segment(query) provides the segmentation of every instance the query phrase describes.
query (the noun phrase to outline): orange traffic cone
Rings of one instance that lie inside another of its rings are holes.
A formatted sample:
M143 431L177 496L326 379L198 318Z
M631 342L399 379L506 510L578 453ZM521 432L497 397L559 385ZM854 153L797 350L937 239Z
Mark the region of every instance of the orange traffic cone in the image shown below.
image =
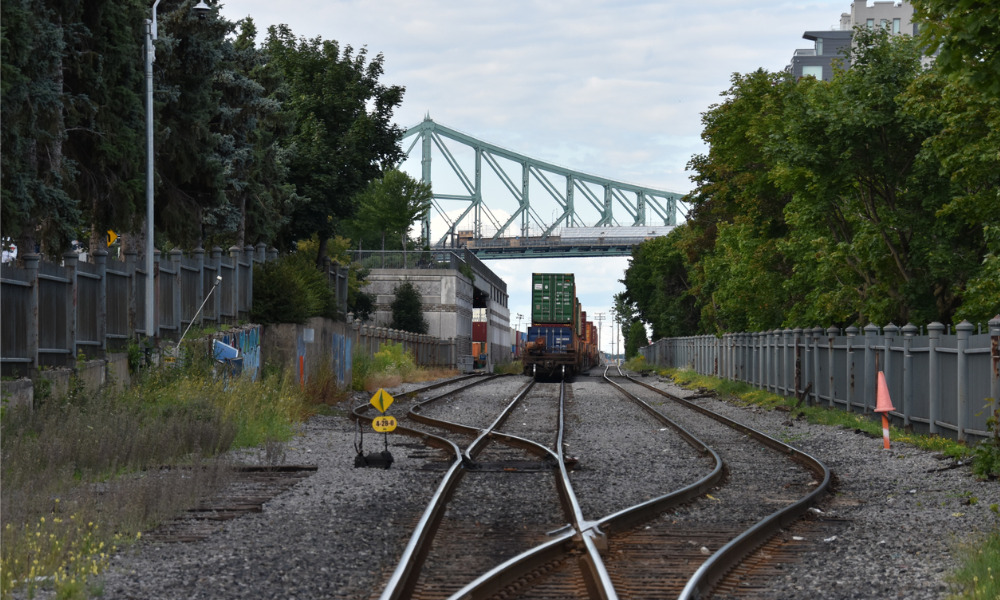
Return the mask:
M879 370L878 374L877 397L877 405L874 412L881 413L882 417L883 433L884 449L890 449L889 426L887 413L894 410L889 393L885 377L883 372Z

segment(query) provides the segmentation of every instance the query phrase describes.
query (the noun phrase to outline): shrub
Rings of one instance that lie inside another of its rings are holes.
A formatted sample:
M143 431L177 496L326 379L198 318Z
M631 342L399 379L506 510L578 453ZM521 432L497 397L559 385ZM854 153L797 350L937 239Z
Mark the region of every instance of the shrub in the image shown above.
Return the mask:
M421 334L425 334L428 330L428 323L423 316L421 295L412 282L406 280L395 289L395 298L391 304L392 316L391 328Z
M413 358L405 349L402 344L389 341L382 344L377 352L372 357L356 352L353 357L353 373L352 388L357 391L377 389L379 387L392 387L404 381L414 377L418 370Z
M260 323L302 323L311 317L319 316L337 319L335 292L327 282L325 276L305 253L300 252L282 257L276 260L258 264L254 268L254 303L251 313L251 320Z

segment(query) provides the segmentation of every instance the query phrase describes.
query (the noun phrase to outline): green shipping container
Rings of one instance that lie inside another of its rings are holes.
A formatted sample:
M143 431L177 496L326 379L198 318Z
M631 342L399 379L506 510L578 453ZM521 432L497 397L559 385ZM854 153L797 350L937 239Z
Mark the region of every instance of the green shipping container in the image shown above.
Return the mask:
M578 308L576 300L575 280L573 274L532 273L532 303L531 320L533 324L559 324L576 325Z

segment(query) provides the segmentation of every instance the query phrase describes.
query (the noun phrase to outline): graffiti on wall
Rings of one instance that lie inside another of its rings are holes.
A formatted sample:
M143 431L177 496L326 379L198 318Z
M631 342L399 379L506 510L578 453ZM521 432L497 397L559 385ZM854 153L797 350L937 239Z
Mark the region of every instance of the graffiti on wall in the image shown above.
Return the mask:
M256 325L222 334L220 341L238 349L242 362L242 371L244 375L249 375L254 382L258 378L261 366L261 352L260 348L261 326Z
M332 347L333 369L340 386L350 385L352 376L352 342L351 338L340 334L333 334L333 340Z

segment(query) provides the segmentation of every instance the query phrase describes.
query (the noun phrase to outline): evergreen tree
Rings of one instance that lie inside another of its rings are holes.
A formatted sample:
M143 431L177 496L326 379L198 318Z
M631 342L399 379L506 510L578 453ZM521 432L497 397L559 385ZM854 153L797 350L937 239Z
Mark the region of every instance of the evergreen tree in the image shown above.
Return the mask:
M226 203L206 210L204 216L206 243L223 247L253 245L258 242L273 243L279 229L287 224L297 199L293 186L288 180L289 137L293 129L290 115L283 110L284 86L280 71L267 61L267 53L255 45L257 30L251 18L237 22L238 36L233 40L226 40L223 45L224 67L215 77L215 87L223 94L215 127L220 137L220 155L223 161Z
M2 91L0 98L0 137L2 172L0 176L0 221L3 235L17 240L21 255L34 251L36 247L49 256L58 256L68 247L81 222L79 204L66 192L66 183L75 175L74 164L63 154L67 135L64 107L73 97L64 86L63 62L68 40L76 34L75 25L62 19L66 8L59 2L37 2L26 0L5 0L0 6L1 37L0 44L0 84Z
M407 280L394 289L395 298L391 305L392 317L390 328L421 334L428 333L428 324L423 315L421 297L419 291L412 282Z
M65 155L74 161L78 172L66 187L69 194L78 199L86 226L80 228L79 240L89 238L91 251L106 248L106 231L128 232L140 230L144 222L145 206L145 123L143 62L144 20L149 17L149 7L140 1L85 0L74 5L73 12L64 16L77 22L76 33L64 56L65 88L78 91L78 96L65 104L67 113Z
M222 205L226 202L224 168L230 150L220 132L223 93L216 81L216 76L227 71L223 41L233 30L234 24L219 17L217 7L210 14L200 16L193 13L194 0L163 0L158 8L158 35L154 67L155 137L155 210L156 232L172 245L187 247L204 246L202 224L206 212Z

